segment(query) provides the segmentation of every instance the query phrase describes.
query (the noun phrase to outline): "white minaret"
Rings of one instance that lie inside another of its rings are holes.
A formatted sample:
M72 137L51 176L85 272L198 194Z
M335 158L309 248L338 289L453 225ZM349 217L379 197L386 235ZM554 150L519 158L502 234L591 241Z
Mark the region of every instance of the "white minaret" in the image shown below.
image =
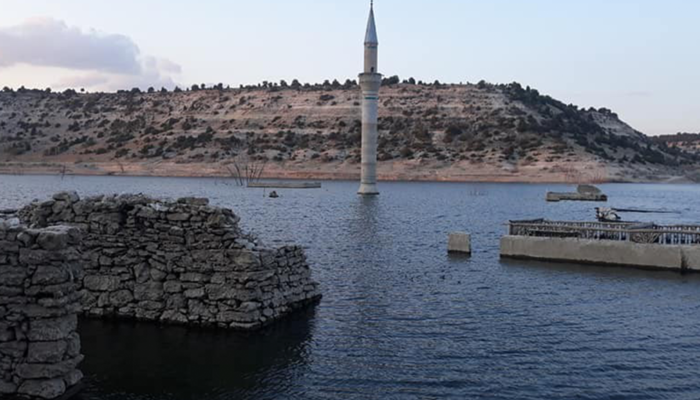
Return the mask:
M377 170L378 110L379 90L381 85L382 75L378 73L378 42L372 1L365 39L364 72L358 76L362 92L362 137L361 160L361 185L357 194L366 195L378 195L376 168Z

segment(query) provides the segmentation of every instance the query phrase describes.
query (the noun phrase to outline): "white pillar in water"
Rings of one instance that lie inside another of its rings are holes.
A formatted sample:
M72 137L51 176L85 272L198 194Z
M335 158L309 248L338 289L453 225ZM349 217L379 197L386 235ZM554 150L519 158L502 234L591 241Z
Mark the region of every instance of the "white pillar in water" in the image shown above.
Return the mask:
M362 91L362 136L361 159L361 183L358 194L365 195L378 195L377 180L377 151L378 129L378 109L379 91L382 79L382 75L378 73L378 42L372 1L365 39L364 72L359 75L359 81Z

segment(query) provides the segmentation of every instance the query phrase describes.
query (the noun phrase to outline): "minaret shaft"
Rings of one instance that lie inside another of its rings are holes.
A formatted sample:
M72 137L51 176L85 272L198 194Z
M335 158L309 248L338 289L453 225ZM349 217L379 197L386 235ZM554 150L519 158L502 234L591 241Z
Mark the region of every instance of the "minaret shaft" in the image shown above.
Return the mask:
M378 73L378 42L374 17L373 6L370 13L365 41L364 64L364 71L359 77L360 84L362 91L362 134L361 163L361 185L358 193L362 195L378 195L377 180L377 153L378 131L378 110L379 92L383 75Z

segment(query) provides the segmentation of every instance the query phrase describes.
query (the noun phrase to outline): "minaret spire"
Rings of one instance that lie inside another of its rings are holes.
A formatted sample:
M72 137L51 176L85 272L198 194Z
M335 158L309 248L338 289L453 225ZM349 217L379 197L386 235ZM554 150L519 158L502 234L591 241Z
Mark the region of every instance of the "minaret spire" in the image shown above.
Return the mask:
M377 35L375 20L373 8L373 0L371 0L371 4L370 13L368 21L365 40L365 44L378 44L378 40Z

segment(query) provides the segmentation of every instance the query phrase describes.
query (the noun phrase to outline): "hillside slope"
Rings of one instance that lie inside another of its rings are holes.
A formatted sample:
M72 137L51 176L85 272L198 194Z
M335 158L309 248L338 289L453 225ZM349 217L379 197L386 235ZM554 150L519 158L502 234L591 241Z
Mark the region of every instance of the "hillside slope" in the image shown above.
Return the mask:
M0 171L13 173L28 172L54 172L63 169L73 173L206 176L228 174L232 161L268 160L264 175L278 177L357 179L360 167L360 90L355 84L340 85L194 90L171 92L132 92L81 94L70 91L58 93L25 90L0 92ZM517 84L492 85L482 82L476 85L437 85L391 84L382 88L380 104L379 173L381 179L422 179L466 181L655 181L686 175L697 167L699 156L654 140L631 128L609 110L584 110L560 102Z
M652 138L658 143L666 146L680 149L688 153L700 155L700 134L696 133L678 133L674 135L663 135Z

